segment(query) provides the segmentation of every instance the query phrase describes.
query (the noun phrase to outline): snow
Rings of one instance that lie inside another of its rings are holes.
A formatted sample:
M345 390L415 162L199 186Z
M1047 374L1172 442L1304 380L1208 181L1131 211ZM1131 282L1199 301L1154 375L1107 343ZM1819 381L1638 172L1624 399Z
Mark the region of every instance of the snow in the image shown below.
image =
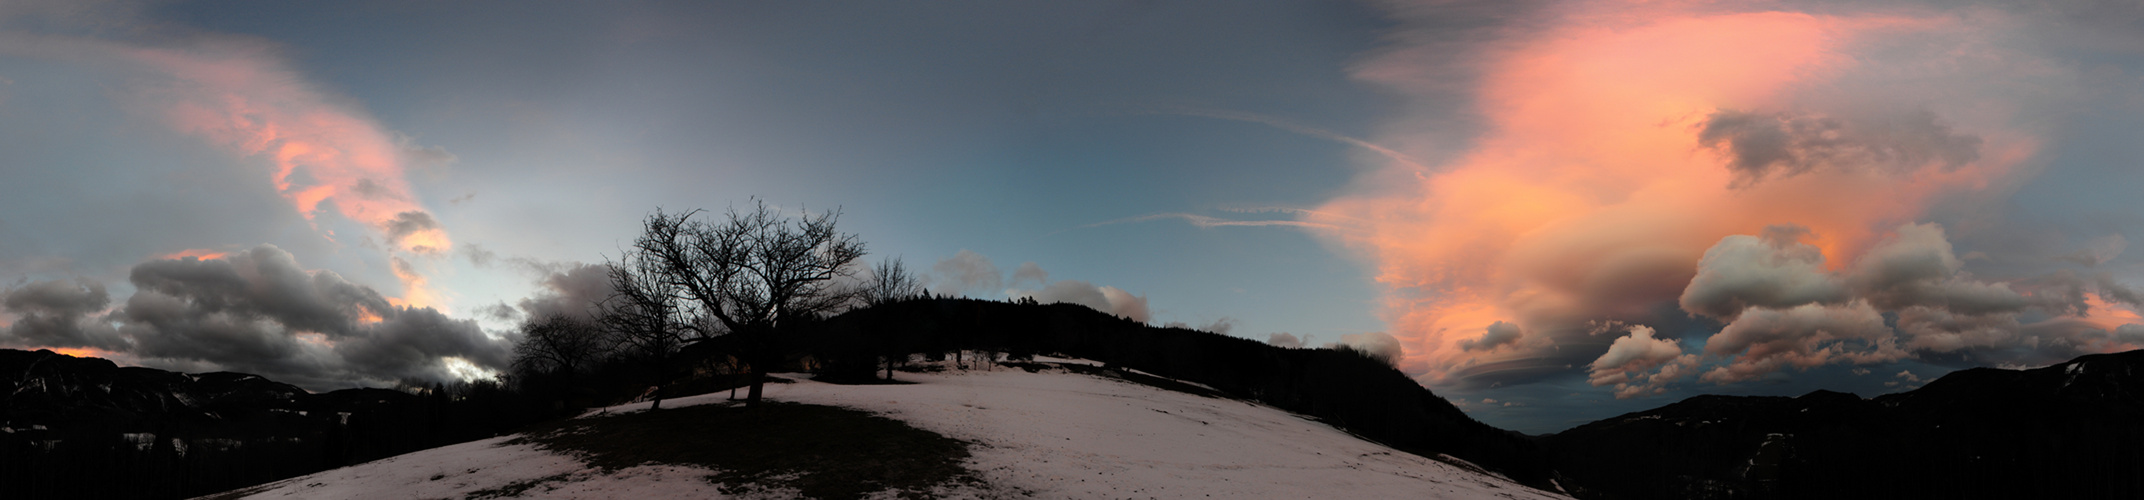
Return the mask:
M768 399L864 409L973 444L969 466L988 485L986 491L969 488L935 492L940 497L1153 498L1569 498L1369 442L1327 425L1256 403L1190 395L1108 378L1048 370L1038 373L998 366L994 369L897 374L911 385L844 386L811 381L804 375L784 374L795 383L766 385ZM453 498L518 482L555 478L527 491L524 496L552 498L720 497L703 477L717 472L692 467L642 466L606 474L566 457L502 437L414 453L257 487L246 498ZM715 403L728 399L726 392L663 401L666 408ZM595 410L591 414L644 411L646 402ZM768 491L746 496L787 497L790 492Z
M242 498L262 499L295 498L385 499L428 498L465 498L476 492L522 483L541 482L525 491L523 496L547 498L717 498L714 485L702 479L714 471L692 467L668 466L638 466L606 474L571 457L542 450L530 444L504 444L513 437L507 436L436 448L250 488Z

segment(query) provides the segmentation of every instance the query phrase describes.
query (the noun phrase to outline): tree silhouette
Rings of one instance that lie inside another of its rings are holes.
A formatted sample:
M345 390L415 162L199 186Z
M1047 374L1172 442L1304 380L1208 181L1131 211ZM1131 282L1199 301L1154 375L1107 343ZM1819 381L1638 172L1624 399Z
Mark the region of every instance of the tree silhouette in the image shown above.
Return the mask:
M615 350L640 358L653 373L657 388L647 394L654 398L650 409L659 409L661 398L659 388L669 382L670 362L680 348L694 337L705 338L709 331L698 327L683 299L684 295L669 274L668 267L662 260L637 250L624 253L619 262L610 263L610 279L613 293L602 305L601 323L611 334ZM659 211L651 220L664 217Z
M857 270L853 264L865 254L864 246L854 235L837 232L838 210L788 218L756 199L752 211L728 210L725 222L711 223L694 219L699 210L670 214L659 210L644 220L643 234L635 241L627 260L644 263L646 280L660 283L662 293L674 297L683 316L696 319L681 325L704 339L727 335L724 344L747 365L750 380L747 407L760 404L764 373L783 362L787 352L781 343L792 328L843 309L854 302L859 290L837 278L851 278Z
M520 328L523 337L514 345L513 371L526 375L548 375L556 378L563 396L569 396L575 385L577 376L593 368L593 364L607 354L613 343L600 326L582 319L559 314L553 314L525 321Z
M924 290L918 275L908 269L901 260L889 257L883 260L872 268L872 276L863 290L860 297L865 305L880 305L896 301L914 298L922 294Z
M901 260L888 257L873 267L872 276L862 291L862 302L868 306L877 306L918 297L925 292L918 276L908 269ZM885 380L892 380L894 370L898 364L905 362L910 351L900 337L898 331L888 330L882 332L873 339L878 346L884 359ZM881 325L881 328L895 328L889 325Z

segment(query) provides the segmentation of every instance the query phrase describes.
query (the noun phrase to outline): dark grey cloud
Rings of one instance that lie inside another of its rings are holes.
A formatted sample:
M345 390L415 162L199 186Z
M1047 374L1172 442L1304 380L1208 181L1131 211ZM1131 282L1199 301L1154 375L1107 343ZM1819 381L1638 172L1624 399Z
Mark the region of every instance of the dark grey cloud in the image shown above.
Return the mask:
M1891 171L1909 171L1932 166L1949 170L1980 159L1981 137L1955 132L1931 111L1922 107L1886 112L1865 112L1844 116L1784 112L1766 113L1723 109L1709 116L1699 134L1699 144L1726 152L1731 157L1727 167L1736 173L1736 185L1748 186L1772 177L1788 177L1820 168L1843 169L1881 169Z
M338 274L326 271L309 271L300 266L291 254L273 246L263 245L219 259L205 260L190 258L150 261L134 266L129 279L138 288L137 295L150 294L166 296L187 304L189 309L205 314L231 314L241 317L269 319L291 329L321 333L336 337L350 335L358 318L367 316L384 317L394 309L384 296L373 289L347 281Z
M494 321L511 323L519 320L524 317L522 311L503 302L477 307L476 312L486 318Z
M332 272L305 270L289 253L269 244L215 259L182 258L150 261L135 266L129 278L137 291L116 310L98 315L110 302L102 286L91 282L41 282L11 290L0 304L21 318L6 331L5 344L24 347L88 346L130 357L144 365L193 371L226 370L255 373L318 391L362 385L377 386L409 379L452 380L460 375L448 360L458 358L472 368L503 370L510 362L510 341L489 336L471 320L451 318L434 309L396 306L370 287L353 283ZM108 332L87 327L102 325Z
M521 300L517 305L521 315L530 318L542 318L557 315L572 317L592 317L600 303L611 295L612 290L609 278L609 266L605 264L566 263L556 266L538 280L539 290L532 296Z
M2134 289L2118 283L2109 272L2096 275L2097 292L2105 300L2116 303L2127 304L2133 306L2144 306L2144 296Z
M405 211L397 214L384 224L383 230L391 246L401 247L404 239L419 233L441 229L441 225L429 213L418 211ZM428 253L442 250L426 246L412 247L412 250L421 253ZM370 184L369 180L359 184L361 188Z
M18 317L4 332L9 343L55 347L85 347L108 350L123 349L126 342L102 315L111 302L103 284L80 279L69 281L43 281L30 283L7 291L0 298L0 306Z
M1487 327L1482 337L1477 339L1463 340L1459 344L1462 349L1468 351L1487 351L1516 343L1522 336L1522 331L1517 324L1502 321L1498 321Z

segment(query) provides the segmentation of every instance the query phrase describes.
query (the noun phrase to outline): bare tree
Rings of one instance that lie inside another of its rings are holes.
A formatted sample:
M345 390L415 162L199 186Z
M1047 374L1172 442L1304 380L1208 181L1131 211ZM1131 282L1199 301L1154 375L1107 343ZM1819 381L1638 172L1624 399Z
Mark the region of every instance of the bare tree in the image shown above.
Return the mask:
M588 366L602 356L609 343L598 326L583 320L558 314L554 314L525 321L520 327L523 339L515 345L513 366L517 371L560 374L569 380L576 374L586 370Z
M854 263L865 254L864 245L853 235L836 231L839 210L788 218L757 199L751 211L729 210L725 221L713 224L693 219L699 210L670 215L659 210L644 221L644 231L632 247L633 258L649 262L657 279L672 289L687 317L704 319L683 324L701 337L732 336L728 344L747 366L750 383L746 406L757 406L761 398L764 374L784 360L779 338L800 322L832 314L854 303L858 289L841 284L856 272Z
M861 299L867 305L874 306L919 296L924 290L918 275L908 269L901 260L889 257L874 266L872 276L863 290Z
M867 306L878 306L916 297L925 292L918 275L909 270L900 259L889 257L874 266L871 279L866 282L861 294L861 300ZM905 362L909 352L893 333L879 335L878 343L882 351L886 380L893 380L893 372L897 365Z
M621 261L609 263L612 294L602 305L600 320L614 342L612 349L641 358L654 375L657 389L648 394L654 398L650 409L660 409L660 387L668 383L672 358L691 337L700 337L704 330L695 327L689 309L683 302L683 293L666 274L667 269L662 261L640 252L628 251L621 257Z

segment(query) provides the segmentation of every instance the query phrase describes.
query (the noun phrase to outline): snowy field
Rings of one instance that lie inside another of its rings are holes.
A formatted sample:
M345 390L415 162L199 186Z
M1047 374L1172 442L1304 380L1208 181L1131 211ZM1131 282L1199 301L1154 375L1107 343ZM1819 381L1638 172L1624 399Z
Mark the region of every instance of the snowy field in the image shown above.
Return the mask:
M1032 373L1009 367L927 374L899 373L896 378L916 384L849 386L813 382L800 375L786 375L797 383L766 385L766 397L777 400L855 408L879 413L916 427L973 443L969 465L989 487L938 491L935 496L1001 498L1567 498L1368 442L1329 426L1262 405L1168 391L1114 379L1056 371ZM462 498L552 479L518 492L525 498L721 498L705 477L716 472L695 467L643 466L607 473L584 466L572 458L526 445L504 445L502 437L418 452L242 490L246 498ZM725 403L728 392L663 401L665 407ZM790 495L783 491L760 491L731 498L782 498ZM645 402L592 411L616 413L645 410Z

